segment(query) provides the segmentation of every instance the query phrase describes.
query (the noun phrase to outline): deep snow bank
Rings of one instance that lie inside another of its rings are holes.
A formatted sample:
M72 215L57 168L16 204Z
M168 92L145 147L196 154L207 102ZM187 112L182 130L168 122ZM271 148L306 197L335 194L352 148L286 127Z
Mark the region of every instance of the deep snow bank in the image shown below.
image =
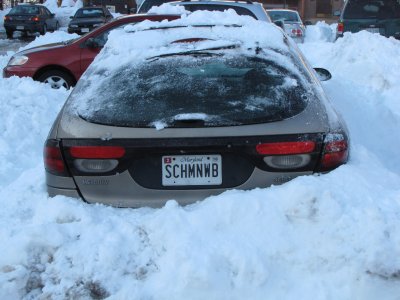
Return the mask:
M395 150L400 147L400 140L389 131L399 128L400 115L390 108L398 100L396 86L389 84L383 88L367 78L372 74L380 74L386 82L395 82L396 71L384 72L400 61L394 42L371 34L368 41L379 48L369 47L366 56L358 48L365 35L348 35L336 44L321 41L303 44L302 49L314 65L330 67L335 78L324 84L336 108L342 112L349 126L352 142L351 161L346 165L326 175L301 177L281 186L249 191L231 191L187 207L180 207L172 200L162 209L118 209L85 203L63 197L50 199L46 196L41 158L42 143L51 124L68 93L64 91L53 91L48 87L25 78L0 79L1 100L0 105L0 122L0 178L4 179L0 185L0 287L0 299L36 298L69 299L77 298L146 299L350 299L397 299L400 294L399 274L400 266L400 168ZM378 67L375 60L378 54L388 58ZM339 45L346 54L355 53L350 60L348 55L339 55Z

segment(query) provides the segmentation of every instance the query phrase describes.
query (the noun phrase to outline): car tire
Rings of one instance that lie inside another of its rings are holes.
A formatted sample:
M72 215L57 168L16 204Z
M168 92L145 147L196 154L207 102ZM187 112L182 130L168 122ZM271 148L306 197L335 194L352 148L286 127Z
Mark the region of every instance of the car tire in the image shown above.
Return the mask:
M13 34L14 32L10 30L7 30L6 33L6 35L8 39L12 39L13 38Z
M41 35L45 35L47 31L47 26L48 25L44 24L41 31L40 32Z
M51 71L47 71L40 75L37 79L38 81L50 84L52 88L57 89L63 87L67 89L71 88L74 85L75 81L72 76L67 73L63 71L57 70L49 70Z

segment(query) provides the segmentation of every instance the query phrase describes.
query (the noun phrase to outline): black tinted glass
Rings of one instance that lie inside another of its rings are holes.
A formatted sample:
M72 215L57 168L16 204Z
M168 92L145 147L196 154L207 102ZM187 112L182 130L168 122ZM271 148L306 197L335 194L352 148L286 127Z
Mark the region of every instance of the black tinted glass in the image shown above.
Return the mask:
M298 22L300 21L298 16L297 13L288 11L268 11L268 13L272 21L283 20L281 21L292 22Z
M103 10L99 9L80 9L76 12L75 17L78 18L90 18L103 17L104 15Z
M35 15L39 14L39 8L35 6L15 6L10 12L10 14L20 14Z
M113 126L136 127L179 127L192 123L199 127L227 126L260 123L276 121L291 117L299 113L306 107L311 92L303 86L304 81L286 69L270 61L252 57L235 56L227 58L211 56L169 56L146 62L138 67L127 66L108 75L93 93L85 96L85 90L91 86L90 80L81 84L75 89L76 97L81 103L78 110L80 116L90 122Z
M398 0L381 0L377 1L359 0L350 0L346 6L344 13L343 18L348 19L368 19L375 18L379 19L396 18L400 18L400 4Z
M176 1L177 0L144 0L143 4L140 7L138 11L138 13L147 13L150 9L151 7L155 6L159 6L165 3Z
M225 5L204 4L183 4L186 10L193 12L198 10L215 11L224 11L230 9L231 9L235 10L238 15L245 15L250 16L256 19L255 15L252 12L245 8L241 7Z

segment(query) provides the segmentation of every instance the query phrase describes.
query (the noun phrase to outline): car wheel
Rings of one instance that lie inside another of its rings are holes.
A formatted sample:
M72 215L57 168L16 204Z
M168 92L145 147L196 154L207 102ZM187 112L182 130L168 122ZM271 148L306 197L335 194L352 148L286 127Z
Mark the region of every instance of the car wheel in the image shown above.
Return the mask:
M6 33L8 39L12 39L13 37L13 31L9 30L7 30Z
M40 32L41 35L45 35L47 31L47 26L48 25L44 24L41 31Z
M70 75L65 72L57 70L52 70L44 73L38 77L38 81L39 81L50 84L52 88L57 89L63 87L66 89L68 89L74 85L74 80Z

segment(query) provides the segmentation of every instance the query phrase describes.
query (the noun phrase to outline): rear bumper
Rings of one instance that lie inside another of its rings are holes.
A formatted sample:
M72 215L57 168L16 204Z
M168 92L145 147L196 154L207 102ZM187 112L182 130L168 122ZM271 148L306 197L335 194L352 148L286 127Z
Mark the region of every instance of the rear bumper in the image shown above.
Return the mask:
M36 68L26 68L19 66L6 66L3 70L3 78L8 78L12 76L23 77L33 77L37 70Z
M38 23L31 24L27 23L23 23L17 24L19 23L16 23L12 24L4 24L6 31L22 31L35 32L39 32L42 28L42 24Z
M100 176L95 181L92 177L76 176L74 179L55 176L47 173L46 179L49 196L62 195L75 198L81 198L80 194L76 188L76 184L84 196L84 201L91 203L99 203L116 207L129 207L133 208L144 207L162 207L170 200L175 200L181 205L188 205L204 199L210 196L217 195L231 189L173 190L167 190L147 189L137 184L127 171L120 174L112 176ZM278 185L286 182L298 176L305 175L311 175L312 171L304 172L278 173L265 172L256 168L248 180L243 184L232 189L246 190L268 187L272 185Z

